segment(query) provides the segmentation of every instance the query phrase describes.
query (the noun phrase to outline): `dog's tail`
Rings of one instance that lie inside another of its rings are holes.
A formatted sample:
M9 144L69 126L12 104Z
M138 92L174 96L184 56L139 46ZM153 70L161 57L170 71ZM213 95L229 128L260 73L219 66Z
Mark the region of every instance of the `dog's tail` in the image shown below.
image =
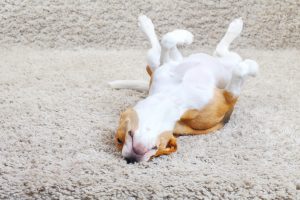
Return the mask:
M238 19L233 20L230 24L227 31L224 36L218 44L214 53L215 56L223 57L231 54L235 54L234 52L230 52L229 49L232 42L241 34L243 27L243 22L241 18L236 18Z
M149 82L141 80L116 80L118 81L113 81L108 83L112 88L119 89L132 89L140 91L148 91L149 89Z
M193 41L193 34L186 30L178 29L177 29L164 35L161 41L162 48L161 63L165 63L171 60L175 61L179 61L182 60L182 56L178 49L177 50L177 45L187 45L192 43Z

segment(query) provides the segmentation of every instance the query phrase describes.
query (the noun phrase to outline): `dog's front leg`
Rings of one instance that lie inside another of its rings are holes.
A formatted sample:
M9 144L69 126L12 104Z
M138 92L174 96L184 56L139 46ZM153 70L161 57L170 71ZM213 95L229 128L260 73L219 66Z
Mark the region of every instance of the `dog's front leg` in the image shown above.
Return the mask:
M168 155L177 151L177 144L176 137L174 137L172 132L167 132L163 134L162 134L160 138L160 143L158 147L158 149L155 155L155 157L157 157L161 155Z
M169 61L173 61L178 62L182 61L183 57L179 50L178 51L177 45L181 45L190 44L193 42L193 34L186 30L178 29L177 29L164 35L161 42L162 46L161 59L161 64L168 63Z
M253 60L247 59L242 62L239 63L233 70L231 81L230 81L225 90L226 90L231 93L236 97L240 96L241 88L247 76L256 76L259 67L257 63Z

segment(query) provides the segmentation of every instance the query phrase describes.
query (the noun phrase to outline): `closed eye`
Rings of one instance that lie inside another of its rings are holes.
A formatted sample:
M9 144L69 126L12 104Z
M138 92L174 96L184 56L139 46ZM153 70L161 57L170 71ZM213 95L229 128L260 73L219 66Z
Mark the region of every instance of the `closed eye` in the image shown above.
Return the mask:
M118 144L122 144L124 142L119 138L117 138L117 140Z
M159 147L156 146L152 147L151 151L152 150L157 150L158 148Z

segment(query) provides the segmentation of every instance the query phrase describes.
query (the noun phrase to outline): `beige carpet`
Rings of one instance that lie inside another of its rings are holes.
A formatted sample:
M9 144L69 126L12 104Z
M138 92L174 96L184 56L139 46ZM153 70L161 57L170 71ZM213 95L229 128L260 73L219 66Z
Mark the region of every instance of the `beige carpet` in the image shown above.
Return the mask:
M121 79L146 79L144 50L109 51L105 50L35 50L21 47L7 49L3 47L0 52L0 199L29 199L33 198L56 199L72 199L76 198L87 199L206 199L243 199L247 198L276 199L300 199L300 104L299 100L300 80L299 68L300 58L300 51L294 50L259 51L245 50L240 51L244 57L256 59L262 68L257 78L247 81L230 122L221 130L213 134L193 137L180 137L178 152L170 156L161 157L149 162L128 165L115 150L113 143L114 131L117 125L119 113L128 106L133 105L139 100L145 97L144 93L128 90L112 90L107 86L106 81Z
M159 36L175 29L184 28L195 34L195 40L191 47L211 47L217 45L224 33L230 21L238 17L242 17L245 23L242 37L238 43L239 47L250 48L296 48L300 47L300 16L299 12L300 0L196 0L81 0L1 0L0 5L0 44L15 43L33 46L62 48L69 47L96 47L125 48L129 46L146 47L147 43L144 35L137 28L137 16L143 14L150 16L157 28Z

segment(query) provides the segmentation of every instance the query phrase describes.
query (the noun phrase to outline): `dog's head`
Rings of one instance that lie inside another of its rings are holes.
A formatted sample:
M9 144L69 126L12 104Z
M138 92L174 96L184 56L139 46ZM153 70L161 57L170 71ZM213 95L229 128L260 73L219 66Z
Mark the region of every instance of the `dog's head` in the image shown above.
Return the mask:
M177 148L176 139L173 135L172 131L165 131L161 133L151 135L151 132L139 130L139 119L136 111L130 108L121 114L119 126L115 135L115 144L118 150L120 150L127 163L131 163L150 160L153 157L170 154L176 151Z

